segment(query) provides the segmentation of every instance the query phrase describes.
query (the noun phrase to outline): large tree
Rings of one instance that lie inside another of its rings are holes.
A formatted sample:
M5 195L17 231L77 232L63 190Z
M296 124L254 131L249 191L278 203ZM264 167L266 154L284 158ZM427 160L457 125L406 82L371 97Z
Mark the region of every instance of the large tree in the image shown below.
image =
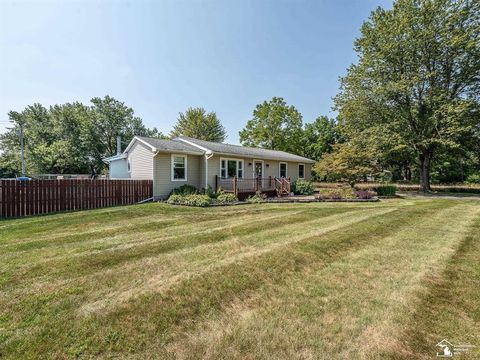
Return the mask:
M333 145L339 141L341 137L337 127L336 121L325 116L319 116L314 122L305 124L303 132L302 143L303 141L302 150L302 155L315 160L319 160L323 154L331 152Z
M217 116L215 112L208 112L203 108L200 107L194 108L189 107L184 113L180 113L176 123L170 135L173 137L181 135L207 141L220 142L224 142L227 136L226 131Z
M12 123L12 128L0 136L0 176L17 176L20 172L20 143L18 134L21 126L23 128L27 174L52 173L89 173L93 167L100 171L105 165L101 159L116 153L116 137L121 135L124 148L134 135L155 136L163 136L155 129L147 129L143 124L140 118L134 116L133 110L117 100L106 95L104 99L96 98L92 99L93 106L88 106L77 102L51 106L49 110L40 104L29 105L21 112L10 111L9 116Z
M275 150L281 150L294 153L301 153L302 133L302 116L298 110L293 106L289 106L282 97L273 97L270 101L266 101L261 104L258 104L253 112L253 118L247 122L246 126L239 134L242 145L260 147Z
M441 151L461 148L464 139L469 137L479 122L480 74L480 2L465 0L399 0L394 3L392 10L376 9L362 26L361 35L355 42L355 50L359 57L359 62L348 69L348 73L341 81L341 91L335 100L341 122L353 132L361 132L368 128L376 128L384 139L395 138L394 146L402 144L415 152L418 161L422 191L430 190L430 173L432 160Z
M92 108L93 123L97 140L95 143L97 144L96 153L92 154L96 159L116 153L116 140L119 135L121 139L122 148L123 150L126 146L135 135L141 136L164 137L158 132L156 128L148 129L143 123L142 119L134 115L134 110L126 105L122 102L108 95L103 98L96 97L90 100L93 104Z
M341 143L333 144L333 152L323 154L322 158L314 165L313 169L320 179L330 181L341 181L348 182L352 187L357 182L364 180L369 176L378 176L381 172L381 166L379 162L379 147L374 141L370 134L364 133L362 135Z

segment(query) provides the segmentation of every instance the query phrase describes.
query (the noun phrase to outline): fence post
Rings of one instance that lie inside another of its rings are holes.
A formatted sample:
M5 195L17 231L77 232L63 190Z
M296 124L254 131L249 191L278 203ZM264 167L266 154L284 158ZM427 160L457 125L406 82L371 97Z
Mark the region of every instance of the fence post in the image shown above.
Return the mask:
M234 176L233 181L233 188L235 196L238 196L238 189L237 178L238 177Z

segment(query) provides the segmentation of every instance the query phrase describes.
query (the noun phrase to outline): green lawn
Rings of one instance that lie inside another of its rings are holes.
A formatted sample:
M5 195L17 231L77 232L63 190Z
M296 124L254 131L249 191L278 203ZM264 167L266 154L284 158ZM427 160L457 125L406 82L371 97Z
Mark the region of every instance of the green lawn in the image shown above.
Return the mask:
M478 360L480 353L480 200L409 198L369 203L268 204L207 208L176 207L158 203L13 220L0 221L0 358L91 358L266 359L306 359L435 358L436 343L445 338L453 343L477 345L475 349L459 358Z

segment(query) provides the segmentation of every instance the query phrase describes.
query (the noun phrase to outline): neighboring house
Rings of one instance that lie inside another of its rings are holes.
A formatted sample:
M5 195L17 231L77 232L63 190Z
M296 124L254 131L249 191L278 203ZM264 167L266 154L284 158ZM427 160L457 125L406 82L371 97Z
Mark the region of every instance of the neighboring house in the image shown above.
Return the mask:
M313 160L285 152L204 141L182 136L168 140L135 136L129 144L123 153L104 159L109 164L110 178L115 179L129 178L134 179L153 179L153 196L157 199L167 198L173 189L185 184L193 185L198 188L205 188L209 186L215 191L219 186L226 190L233 190L234 183L239 192L250 193L257 191L267 191L275 190L275 181L279 182L283 178L294 181L300 178L310 179Z

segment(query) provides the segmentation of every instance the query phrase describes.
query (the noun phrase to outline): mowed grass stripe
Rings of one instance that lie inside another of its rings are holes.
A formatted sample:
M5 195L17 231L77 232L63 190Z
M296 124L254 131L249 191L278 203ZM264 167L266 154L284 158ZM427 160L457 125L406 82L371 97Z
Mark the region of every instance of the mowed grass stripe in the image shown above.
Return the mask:
M313 236L320 236L347 226L351 226L358 222L364 221L374 216L384 215L397 209L381 209L362 214L343 213L319 219L314 219L302 223L302 232L295 236L284 236L291 233L289 228L298 227L298 222L284 227L268 229L244 236L240 238L236 236L218 243L202 245L187 251L182 251L169 254L168 260L164 258L159 259L161 263L161 269L157 268L152 272L139 274L139 278L133 288L131 283L124 289L100 296L101 300L91 304L87 304L80 310L84 313L98 312L104 314L108 307L118 306L133 297L138 297L153 292L163 291L186 279L209 272L218 267L224 267L247 258L260 256L290 244L302 241ZM146 268L142 264L137 268L142 269Z
M461 355L461 359L480 359L480 293L480 216L477 216L475 223L470 227L469 232L455 253L448 262L444 272L429 274L425 282L426 286L417 305L403 328L399 340L404 346L395 352L386 351L382 354L393 359L431 359L435 351L439 349L435 347L436 343L445 338L453 344L470 344L476 347Z
M42 281L44 277L55 276L57 280L61 279L76 278L100 271L104 271L110 267L122 265L129 262L162 254L202 244L225 241L234 236L243 236L261 231L268 231L271 227L272 222L268 217L268 212L264 214L268 219L255 222L246 221L231 227L227 232L222 226L217 230L195 234L195 230L164 239L164 235L160 234L153 237L159 241L153 241L146 243L141 243L137 246L126 248L115 248L110 251L105 251L81 254L80 256L67 257L61 261L45 261L45 257L40 257L41 262L32 262L22 267L15 272L12 281L16 277L23 282L28 279L36 279ZM276 228L286 227L290 224L299 224L316 218L319 214L312 212L299 212L285 218ZM325 216L331 214L347 212L347 209L329 209L322 212ZM193 227L201 227L201 224L193 224ZM141 233L136 238L142 239Z
M42 240L40 246L29 246L37 242L15 244L10 244L10 254L5 254L1 257L5 264L13 263L17 266L23 263L30 265L40 262L51 261L58 261L61 257L81 256L83 252L93 253L120 247L126 248L187 234L193 236L197 234L206 233L248 223L272 220L286 216L282 214L276 214L260 217L255 214L244 213L237 216L234 220L222 221L211 216L201 219L190 219L172 220L168 218L161 220L149 218L142 219L142 225L135 222L125 224L125 222L119 223L114 227L110 226L104 230L89 231L81 232L67 236L63 235L61 238ZM305 210L290 211L289 216L304 212ZM348 210L331 210L334 211L346 211Z
M243 231L234 227L225 234L220 234L223 241L215 241L212 233L201 234L205 238L199 239L199 234L188 234L187 238L197 241L208 239L189 247L178 247L175 251L158 254L153 254L149 252L147 256L89 273L79 278L75 271L73 278L54 277L54 282L50 277L46 279L42 278L33 278L29 281L25 281L26 275L15 275L24 280L20 286L16 286L12 294L21 293L41 294L45 291L49 292L72 285L78 290L81 286L83 291L96 294L100 298L108 296L111 288L117 289L118 292L125 292L129 289L145 286L150 278L149 284L154 276L161 283L168 283L194 269L208 267L210 263L222 261L228 256L237 256L244 251L252 251L253 246L264 246L270 242L279 240L288 231L282 227L265 227L261 230L255 230L249 222L247 231L240 237ZM296 227L301 223L316 221L319 224L310 224L309 227L313 229L341 219L345 217L351 217L356 215L349 215L352 211L348 209L327 209L321 212L323 216L319 218L313 216L290 218L290 225L285 223L284 227ZM294 211L292 215L299 216L304 212ZM98 284L107 284L108 286L99 288ZM265 217L270 217L269 213L265 213ZM385 212L384 208L376 211ZM45 265L50 271L51 266ZM337 218L335 213L342 217ZM232 223L239 225L234 220ZM72 259L67 259L70 264ZM32 275L31 271L27 274Z
M233 301L238 301L262 292L267 286L279 286L290 277L300 273L317 262L326 264L345 254L380 238L386 234L392 233L407 221L419 220L428 213L450 205L429 203L412 208L407 212L390 213L383 216L373 217L368 221L357 223L350 228L329 233L323 237L313 237L305 242L315 244L316 250L312 255L298 249L299 244L282 247L273 252L241 261L183 281L175 287L166 292L148 294L128 303L106 316L82 318L72 314L70 309L57 318L47 316L40 322L43 326L31 326L27 332L12 338L8 344L9 348L28 353L30 348L43 349L48 352L60 351L66 347L71 353L96 354L114 354L118 351L127 351L142 354L142 351L154 351L160 357L165 354L164 345L178 332L186 331L195 322L206 317L212 316ZM72 330L64 330L67 323ZM57 339L54 344L47 339ZM352 231L357 235L352 240ZM63 318L65 323L56 319Z
M27 232L26 236L17 235L14 239L6 239L0 242L0 248L4 247L8 250L13 251L34 249L46 246L54 246L67 244L71 242L79 242L102 237L112 237L118 234L152 231L167 228L172 225L181 226L189 225L193 221L196 223L202 223L206 226L217 223L223 220L227 220L232 215L228 212L214 212L212 213L210 209L206 209L202 212L194 214L181 214L170 215L168 210L172 210L163 204L160 204L161 208L151 212L146 216L142 210L141 216L135 215L138 209L132 209L132 218L127 218L121 217L114 221L102 222L101 220L85 224L80 228L76 225L72 227L67 220L66 224L57 220L57 226L54 233L35 233ZM243 210L235 213L235 217L254 217L258 211L247 211ZM276 211L276 214L289 211L283 208L283 211ZM61 219L66 218L64 214ZM138 206L147 206L147 204Z
M401 328L401 321L426 272L442 266L443 260L449 256L468 231L468 224L479 214L480 208L458 207L433 213L431 217L411 218L408 225L398 229L392 234L348 254L316 270L318 263L310 267L300 276L294 276L284 285L264 292L261 297L254 296L245 302L235 303L233 309L228 309L216 320L197 325L195 331L186 333L170 347L177 357L192 358L204 353L209 358L244 358L255 354L255 358L302 358L317 357L319 353L328 358L384 358L380 350L396 343L394 336ZM452 231L454 213L462 217L461 226ZM310 251L311 243L300 243L302 247ZM186 353L181 349L190 349Z

